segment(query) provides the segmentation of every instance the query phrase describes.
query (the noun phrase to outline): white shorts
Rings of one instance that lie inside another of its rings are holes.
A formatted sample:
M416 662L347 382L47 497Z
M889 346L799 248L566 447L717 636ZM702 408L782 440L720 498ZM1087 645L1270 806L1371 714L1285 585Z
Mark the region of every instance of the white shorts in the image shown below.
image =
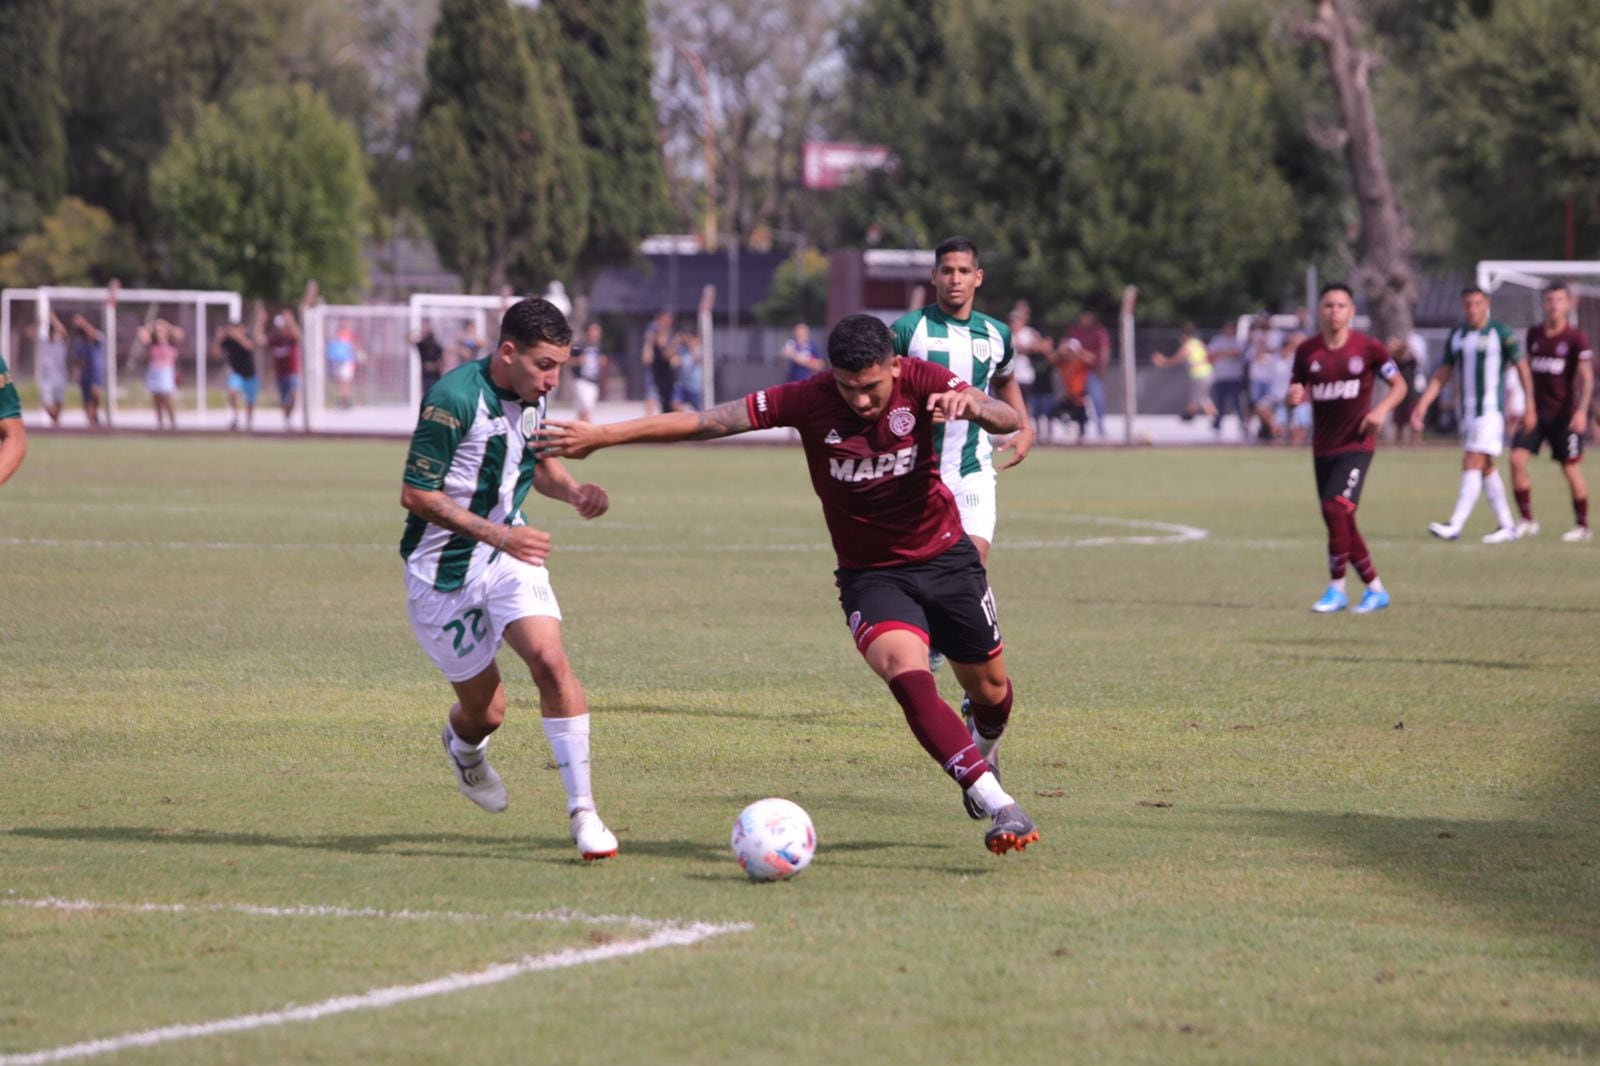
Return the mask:
M521 562L507 555L499 555L476 581L454 592L439 592L407 571L408 615L414 635L438 668L451 682L462 682L481 674L494 660L507 625L524 617L562 618L546 568Z
M356 361L352 359L330 363L330 369L335 380L340 383L348 383L353 382L356 369Z
M581 411L592 412L598 403L600 391L599 383L577 377L574 381L574 394L577 408Z
M992 545L997 522L997 504L996 475L992 470L966 475L954 483L947 482L957 504L963 529L969 537L981 538Z
M1496 456L1501 455L1503 450L1506 416L1499 414L1485 416L1464 418L1460 426L1464 452Z

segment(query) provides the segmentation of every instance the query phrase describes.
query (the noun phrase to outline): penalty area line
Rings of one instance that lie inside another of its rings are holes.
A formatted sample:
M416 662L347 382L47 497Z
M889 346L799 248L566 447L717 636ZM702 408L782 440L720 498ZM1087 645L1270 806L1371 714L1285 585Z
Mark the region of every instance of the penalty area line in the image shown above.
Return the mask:
M695 923L662 929L645 938L531 956L468 973L455 973L423 983L375 989L364 993L331 998L318 1003L200 1023L175 1025L133 1032L22 1054L0 1054L0 1066L26 1066L67 1061L190 1039L314 1021L339 1014L387 1008L407 1002L497 984L531 973L562 969L641 954L664 948L688 946L719 935L751 929L750 923L726 924Z

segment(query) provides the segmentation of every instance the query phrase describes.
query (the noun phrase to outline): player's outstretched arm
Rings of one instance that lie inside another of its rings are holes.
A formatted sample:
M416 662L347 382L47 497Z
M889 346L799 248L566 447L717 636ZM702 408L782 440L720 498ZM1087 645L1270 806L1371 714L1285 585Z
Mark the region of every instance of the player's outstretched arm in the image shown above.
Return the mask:
M975 422L988 432L999 434L1016 432L1025 425L1025 418L1010 406L975 389L967 388L928 396L927 409L932 412L935 423L964 420Z
M552 547L549 533L524 525L515 526L493 522L459 506L443 492L424 490L408 484L403 487L401 504L407 510L428 522L494 547L524 562L541 566Z
M709 440L749 431L754 429L745 402L742 398L699 412L673 412L615 423L601 424L552 420L545 422L535 438L541 455L580 459L601 448L637 443L671 443L692 440Z
M1022 426L1001 451L1011 450L1012 456L998 468L1003 470L1012 468L1025 460L1035 440L1034 430L1028 422L1026 404L1021 388L1013 374L996 379L994 386L997 398L1013 409L1022 420Z
M1413 430L1420 432L1425 424L1425 416L1452 373L1452 366L1447 362L1440 365L1431 376L1412 413L1411 424Z

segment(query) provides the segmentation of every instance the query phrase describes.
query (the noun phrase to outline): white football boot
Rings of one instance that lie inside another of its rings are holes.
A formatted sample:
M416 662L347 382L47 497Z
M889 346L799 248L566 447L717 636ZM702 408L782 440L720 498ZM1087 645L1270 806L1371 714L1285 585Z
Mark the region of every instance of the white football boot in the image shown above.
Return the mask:
M1522 519L1516 525L1516 532L1518 539L1535 536L1540 532L1541 528L1538 521L1534 519Z
M1519 538L1516 528L1511 526L1506 526L1498 529L1482 537L1482 544L1502 544L1514 542Z
M1563 534L1561 538L1563 542L1574 543L1587 542L1593 539L1593 534L1589 526L1575 526L1574 528Z
M1445 523L1434 522L1429 524L1428 529L1432 535L1442 540L1451 541L1459 539L1461 532L1459 528Z
M487 761L486 755L474 764L464 765L456 756L451 747L451 731L447 725L442 735L443 745L449 762L455 774L460 791L481 808L492 813L499 813L505 810L508 804L507 793L500 777Z
M585 861L592 861L616 856L618 850L618 842L614 834L608 829L595 811L585 808L579 808L570 812L570 829L572 837Z

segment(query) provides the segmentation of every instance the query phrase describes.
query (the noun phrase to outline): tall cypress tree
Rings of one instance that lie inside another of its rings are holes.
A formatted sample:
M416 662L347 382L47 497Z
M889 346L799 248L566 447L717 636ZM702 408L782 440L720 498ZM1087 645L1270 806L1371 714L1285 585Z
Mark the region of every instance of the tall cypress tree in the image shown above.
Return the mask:
M520 9L532 62L536 91L548 115L550 135L548 145L551 209L549 226L534 235L514 265L513 272L528 288L537 288L553 278L571 282L576 261L589 236L591 220L592 159L584 150L579 123L560 63L560 30L546 4L537 9Z
M5 247L53 209L66 187L66 151L59 72L62 13L61 0L3 0L0 4L0 248Z
M547 0L542 6L553 16L557 29L557 58L577 120L590 183L588 238L577 257L578 283L583 290L601 268L630 259L640 239L661 226L667 214L666 188L657 129L657 107L651 91L652 62L645 0Z
M461 274L470 290L496 289L506 281L515 264L534 250L534 243L557 221L551 205L559 166L549 102L543 97L522 27L506 0L444 0L427 55L428 84L420 108L416 159L419 206L443 262Z

